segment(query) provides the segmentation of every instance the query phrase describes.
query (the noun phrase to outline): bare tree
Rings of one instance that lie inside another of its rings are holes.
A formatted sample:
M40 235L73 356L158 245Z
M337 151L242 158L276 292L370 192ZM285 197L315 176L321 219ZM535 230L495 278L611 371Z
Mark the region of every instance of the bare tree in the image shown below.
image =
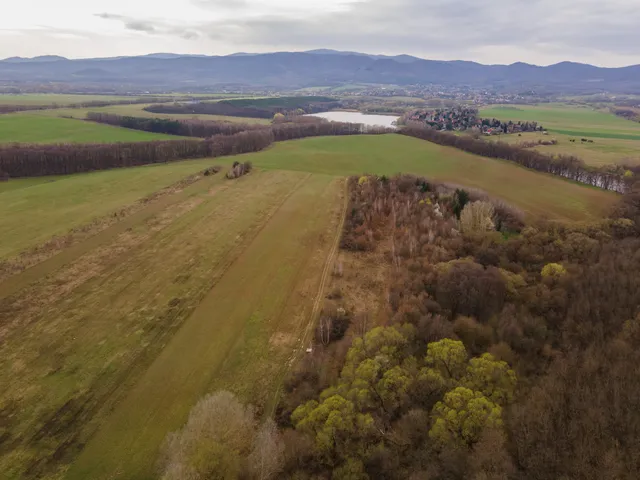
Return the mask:
M281 471L283 463L284 445L274 421L269 418L261 427L258 432L255 439L253 449L248 458L248 469L252 477L256 480L267 480L275 477L275 475Z

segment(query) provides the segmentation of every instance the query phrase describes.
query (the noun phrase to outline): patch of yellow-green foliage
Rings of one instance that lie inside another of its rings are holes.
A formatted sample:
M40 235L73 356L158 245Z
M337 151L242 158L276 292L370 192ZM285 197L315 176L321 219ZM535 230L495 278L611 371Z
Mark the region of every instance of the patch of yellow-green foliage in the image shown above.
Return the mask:
M470 359L462 341L446 339L428 344L426 355L422 358L408 354L416 333L414 326L406 324L392 327L377 327L353 342L337 383L322 392L318 400L312 400L298 407L290 418L297 429L312 436L317 449L325 454L336 453L335 449L339 444L346 465L356 459L349 456L349 451L356 451L377 434L376 419L392 416L407 404L410 392L421 386L434 394L440 393L441 398L432 409L429 435L436 444L445 445L457 444L470 446L477 442L485 428L499 428L502 424L502 408L512 402L516 383L516 375L506 362L498 360L488 353Z

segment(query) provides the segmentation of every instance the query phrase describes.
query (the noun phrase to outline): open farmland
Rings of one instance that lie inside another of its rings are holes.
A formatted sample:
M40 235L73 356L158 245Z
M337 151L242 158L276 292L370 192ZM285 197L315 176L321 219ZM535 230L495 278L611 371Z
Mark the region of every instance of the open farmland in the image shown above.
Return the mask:
M66 118L60 118L30 113L18 113L12 114L0 115L0 143L111 143L177 139L174 136L138 131Z
M608 210L617 199L615 194L569 182L562 179L523 168L508 162L482 157L417 139L392 134L380 136L334 137L311 138L297 141L278 143L268 150L245 156L258 166L271 169L287 169L338 175L356 175L364 172L377 174L414 173L438 180L481 189L492 195L516 206L533 216L562 220L582 221L596 219Z
M158 165L119 169L57 177L44 177L16 179L0 184L0 239L0 260L5 260L24 250L39 244L54 236L64 235L71 230L90 223L115 212L153 193L211 165L215 161L209 160L189 160Z
M71 94L0 94L0 105L63 105L99 101L104 102L113 101L130 100L138 97L110 95L93 95Z
M183 424L190 408L216 381L216 374L224 370L230 388L261 406L272 400L281 371L297 346L316 298L327 258L336 245L344 202L344 182L336 177L292 172L256 172L231 183L220 175L204 178L176 194L157 212L114 236L108 229L96 237L96 247L60 265L51 259L49 271L17 292L2 289L20 278L0 284L2 339L0 361L3 365L1 383L12 387L1 392L0 402L14 451L0 458L0 469L10 478L39 477L51 467L45 460L53 454L60 460L71 459L84 442L96 433L69 474L70 478L109 478L116 471L124 478L148 478L152 475L158 447L167 433Z
M67 176L14 179L0 185L0 260L19 261L19 252L96 221L96 228L59 247L55 256L44 254L38 264L0 280L0 382L10 387L0 391L0 412L9 449L0 451L0 470L9 478L40 478L56 472L69 479L153 478L158 450L167 433L181 427L196 401L211 390L227 388L262 411L270 411L287 366L306 344L307 326L314 321L338 240L345 211L344 175L369 173L390 175L404 171L480 189L519 207L534 217L586 222L599 218L618 199L617 195L528 170L506 162L480 157L413 138L393 134L376 136L323 137L277 143L266 151L234 157L196 160ZM252 162L257 168L249 175L233 181L220 174L195 178L145 202L139 200L215 164L228 165L235 160Z
M640 140L625 140L606 138L590 138L593 142L582 142L580 137L561 134L554 132L546 136L539 132L528 132L520 135L504 135L487 137L486 140L505 142L511 144L527 142L547 141L551 139L557 140L558 145L542 145L530 147L544 154L557 155L573 155L584 160L585 164L597 166L617 164L632 165L640 165Z
M535 106L524 105L502 106L493 106L479 110L482 118L496 118L502 120L536 121L549 130L552 136L559 140L559 145L538 147L543 153L576 155L589 164L600 165L625 162L635 164L640 160L640 123L629 121L607 112L588 107L558 104ZM501 136L500 140L514 143L518 137ZM593 143L583 144L581 138L593 139ZM576 138L575 143L569 141Z
M80 108L73 109L69 108L63 109L44 110L32 113L38 115L50 117L68 116L79 119L85 119L88 112L94 112L107 113L128 116L151 118L182 119L191 119L195 118L200 120L221 121L240 123L261 124L267 125L272 122L268 119L216 115L198 114L181 114L171 113L171 114L147 112L143 109L152 104L132 104L130 105L115 105L104 107Z

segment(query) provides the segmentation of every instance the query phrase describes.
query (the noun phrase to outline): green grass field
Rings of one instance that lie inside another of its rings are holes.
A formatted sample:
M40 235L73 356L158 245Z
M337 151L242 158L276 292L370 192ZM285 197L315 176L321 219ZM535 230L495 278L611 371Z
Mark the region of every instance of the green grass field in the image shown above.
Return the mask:
M96 101L113 101L133 99L138 97L132 97L112 95L93 95L71 94L0 94L0 105L64 105Z
M367 173L390 174L401 172L421 174L433 179L480 188L519 207L532 216L571 221L592 221L603 215L619 196L579 185L503 162L476 156L409 137L391 134L380 136L323 137L277 143L266 151L235 157L196 160L59 177L14 179L0 185L0 260L12 261L20 251L98 219L113 218L113 213L182 178L216 164L251 160L256 168L250 175L230 182L220 172L143 204L128 216L70 244L35 265L0 282L0 385L0 416L8 450L0 451L0 470L7 479L36 478L74 479L155 478L154 464L165 434L180 427L198 398L212 390L226 388L263 409L271 409L287 364L299 353L323 290L325 275L335 253L345 207L344 175Z
M260 406L272 402L282 372L308 322L325 263L339 233L344 201L343 181L334 177L294 172L257 172L236 181L225 180L222 174L205 178L173 196L159 208L150 203L150 215L140 216L124 230L118 223L88 241L92 246L60 264L55 256L46 262L39 278L17 291L9 291L12 282L0 284L0 332L4 340L0 345L0 383L11 387L0 390L0 410L10 418L3 425L13 447L10 455L0 455L0 468L5 478L24 478L27 468L37 479L50 472L42 461L53 454L66 461L75 458L79 445L91 439L66 478L111 478L115 471L123 478L152 478L158 449L168 431L180 428L193 404L222 378L233 379L224 386Z
M39 244L56 235L62 235L75 228L107 215L187 176L219 163L217 160L191 160L165 164L104 171L58 177L45 177L16 179L0 184L0 260L14 256L21 251Z
M133 105L116 105L97 108L75 109L61 109L45 110L34 112L32 114L49 117L54 117L67 116L79 119L85 119L88 112L99 112L110 113L127 116L151 118L188 119L196 118L202 120L231 122L238 123L263 124L267 125L271 123L269 119L224 116L216 115L192 114L187 115L181 114L170 114L154 113L145 111L144 108L150 104L135 104Z
M540 147L540 151L547 150L551 153L568 153L581 157L589 164L598 165L624 162L635 164L640 156L640 123L627 120L614 115L606 111L598 110L592 107L560 104L545 104L536 106L524 105L493 106L479 110L482 118L497 118L503 120L537 121L563 144L556 147ZM593 140L595 144L580 145L579 138L587 138ZM578 138L576 145L569 142L569 138ZM505 139L509 136L501 136Z
M67 118L60 118L30 113L20 113L14 114L0 115L0 143L104 143L150 141L155 140L174 140L181 137L139 131Z
M640 142L632 140L623 140L607 138L590 138L593 142L581 142L582 137L559 134L556 130L548 136L538 132L529 132L519 135L503 135L486 138L492 141L499 141L514 144L531 141L535 142L539 140L546 141L553 139L558 141L558 145L541 145L533 148L542 153L554 155L558 154L569 155L574 155L582 159L588 164L596 166L616 164L635 165L640 164Z
M592 220L602 215L617 200L615 194L565 181L556 177L532 171L507 162L477 156L417 139L392 134L381 136L336 137L322 137L279 143L265 151L249 155L254 165L271 169L288 169L336 175L360 174L364 172L377 174L416 173L437 180L475 187L516 206L536 217L576 221Z

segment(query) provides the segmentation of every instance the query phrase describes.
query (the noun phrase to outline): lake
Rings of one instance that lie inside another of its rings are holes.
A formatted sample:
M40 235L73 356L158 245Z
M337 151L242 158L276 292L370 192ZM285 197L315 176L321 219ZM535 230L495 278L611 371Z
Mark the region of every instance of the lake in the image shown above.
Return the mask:
M396 126L392 124L400 117L393 116L369 114L365 114L358 112L332 111L328 112L325 112L308 115L324 118L331 121L363 124L367 126L378 126L394 128Z

